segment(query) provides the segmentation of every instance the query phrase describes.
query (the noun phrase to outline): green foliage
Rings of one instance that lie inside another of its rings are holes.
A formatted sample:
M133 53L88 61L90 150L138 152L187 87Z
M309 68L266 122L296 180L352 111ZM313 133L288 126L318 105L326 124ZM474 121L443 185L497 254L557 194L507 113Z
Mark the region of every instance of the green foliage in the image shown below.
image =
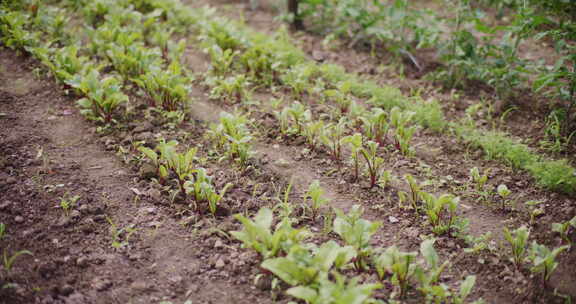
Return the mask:
M159 107L167 111L175 111L185 105L190 89L188 84L190 79L184 75L180 66L176 61L168 66L168 69L164 69L159 66L150 66L145 74L142 74L132 80L147 93L150 101L149 106Z
M382 254L375 258L374 264L380 278L383 279L387 273L392 275L392 283L400 289L400 297L404 297L408 289L411 278L414 276L417 266L416 262L417 252L402 252L394 245L387 248Z
M360 152L366 162L368 174L370 179L370 188L375 186L380 176L381 172L381 168L385 160L377 156L378 148L378 143L371 141L367 141L365 147L360 150Z
M347 136L343 138L343 142L348 144L351 150L351 155L352 161L354 165L354 180L358 180L359 175L360 161L360 155L362 148L362 134L358 133L354 133L353 135Z
M476 187L476 191L480 191L479 192L483 191L485 185L488 179L488 175L486 174L481 175L479 170L476 166L470 170L470 175L472 182L474 182Z
M342 116L336 124L330 123L325 126L321 135L320 134L320 139L322 142L328 149L333 160L339 164L340 164L342 152L342 146L345 142L345 138L344 134L346 130L347 122L346 118Z
M247 126L248 122L247 118L241 115L236 115L224 112L220 116L220 124L212 124L208 133L208 136L216 140L217 149L218 148L224 151L225 155L232 160L237 160L241 167L246 167L249 158L252 154L251 145L252 137Z
M533 266L530 270L534 273L542 273L542 280L544 284L544 287L546 287L548 281L558 265L556 258L561 252L566 250L571 247L567 245L563 246L551 250L544 245L540 245L534 241L531 246L530 251L529 258L533 265Z
M318 288L313 288L305 286L299 286L293 287L287 290L287 294L311 304L360 304L365 303L370 300L371 295L373 291L381 287L379 284L359 284L359 278L352 278L347 282L346 277L334 272L335 282L328 280L323 280Z
M250 248L259 253L264 260L278 256L281 251L287 252L286 249L290 248L296 244L299 244L311 234L305 229L295 229L291 227L289 219L285 218L281 222L277 224L274 230L271 229L273 221L273 212L268 208L261 208L252 221L241 215L235 215L235 218L241 222L243 226L242 231L235 231L231 232L232 236L243 242L244 248Z
M26 250L24 250L18 251L13 254L12 255L8 253L8 249L6 247L3 252L3 267L7 274L10 274L11 271L17 258L23 255L33 255L30 251Z
M348 245L352 246L357 251L357 257L355 263L356 270L365 270L367 261L371 254L370 240L372 236L379 228L381 224L377 222L373 222L360 218L363 213L363 209L358 205L354 205L347 215L340 210L336 210L337 216L333 223L334 230L344 241Z
M309 186L308 190L304 197L309 200L313 215L313 219L316 219L318 212L322 206L328 203L330 199L324 197L324 190L322 189L318 180L314 180Z
M523 226L515 230L510 231L505 227L503 230L506 241L510 244L512 253L512 259L511 259L517 268L520 267L525 258L527 242L529 237L529 233L528 229L524 226Z
M552 223L552 231L560 234L561 237L563 241L571 245L574 243L570 240L570 235L572 231L576 231L576 216L575 216L570 220L565 222L557 223Z
M122 93L122 85L120 80L114 76L108 76L101 78L100 74L96 69L85 72L87 74L77 74L71 79L66 82L85 97L76 102L81 109L81 113L90 119L103 122L107 124L114 122L113 118L113 114L121 104L128 102L128 96Z
M482 131L468 125L462 124L456 124L454 130L463 141L480 148L484 151L488 159L497 159L505 161L514 168L519 168L528 171L535 178L537 183L544 188L569 194L573 194L576 188L576 180L575 169L567 164L567 160L545 160L540 156L532 151L525 145L515 141L502 132L490 131Z
M79 194L71 197L69 197L67 193L66 195L60 198L60 202L59 205L62 209L65 215L68 216L71 209L75 206L76 203L80 198Z
M432 227L433 232L438 235L446 233L450 236L451 230L462 230L466 225L462 223L463 219L459 219L456 213L460 199L448 194L444 194L439 197L437 197L431 194L421 191L420 194L424 202L423 206L427 216L428 220Z

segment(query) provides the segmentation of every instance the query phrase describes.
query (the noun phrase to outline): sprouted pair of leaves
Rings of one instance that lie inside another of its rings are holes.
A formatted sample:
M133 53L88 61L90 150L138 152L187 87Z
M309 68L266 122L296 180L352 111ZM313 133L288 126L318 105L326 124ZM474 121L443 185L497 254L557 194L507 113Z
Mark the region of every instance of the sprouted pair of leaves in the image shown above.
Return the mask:
M565 222L557 223L552 223L552 231L560 234L561 237L564 242L570 245L574 245L570 237L571 233L575 231L576 231L576 217L575 215L572 219Z
M187 85L189 78L185 76L178 62L172 62L167 69L157 66L151 66L146 73L132 79L137 85L145 91L148 96L150 106L161 108L167 111L175 111L184 107L191 88Z
M65 216L69 216L71 209L73 209L80 197L79 195L71 196L67 194L64 195L64 196L60 198L60 202L59 204L60 208L64 211Z
M325 197L324 198L325 191L322 189L318 180L314 180L309 186L308 190L305 195L304 198L310 201L310 207L312 211L312 216L313 220L317 220L316 219L321 207L328 203L331 200Z
M224 151L226 157L232 160L237 160L241 167L245 167L247 164L250 157L253 153L251 144L252 138L248 126L249 121L245 116L223 112L220 116L220 124L212 124L208 133L208 136L212 138L216 144L216 148Z

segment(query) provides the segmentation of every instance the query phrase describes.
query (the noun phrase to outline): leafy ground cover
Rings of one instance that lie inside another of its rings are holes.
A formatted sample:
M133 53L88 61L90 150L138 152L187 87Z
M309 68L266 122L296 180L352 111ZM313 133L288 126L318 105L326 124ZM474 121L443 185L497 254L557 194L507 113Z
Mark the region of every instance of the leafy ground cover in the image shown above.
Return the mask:
M407 93L377 78L368 79L346 71L346 65L314 63L299 49L285 29L266 35L197 2L189 7L173 1L101 1L90 2L56 1L38 5L24 1L6 5L2 8L4 55L2 116L4 181L0 238L3 245L2 300L8 303L103 303L118 302L151 303L271 302L342 303L488 303L562 302L574 295L571 243L574 237L573 170L568 161L554 161L503 133L486 133L473 121L482 107L472 107L454 119L446 119L448 111L439 101Z

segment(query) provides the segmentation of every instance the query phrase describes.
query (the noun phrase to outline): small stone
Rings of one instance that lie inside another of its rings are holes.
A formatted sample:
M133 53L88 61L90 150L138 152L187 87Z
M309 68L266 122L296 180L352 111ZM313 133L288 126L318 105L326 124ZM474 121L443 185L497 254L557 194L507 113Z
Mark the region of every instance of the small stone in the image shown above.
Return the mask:
M81 215L80 211L76 210L74 210L70 212L70 218L74 219L75 220L79 219L81 216Z
M224 247L224 246L223 242L220 239L216 240L216 241L214 245L214 248L220 248Z
M105 278L95 278L92 282L92 286L95 290L100 291L104 291L108 289L112 286L112 282L109 279Z
M9 176L11 177L6 178L5 183L5 184L9 185L13 184L17 182L17 179L13 177Z
M144 209L146 213L153 215L156 214L157 210L157 208L153 207L148 207L150 208L146 208Z
M12 205L12 202L7 200L3 202L0 205L0 210L9 210Z
M219 269L223 268L226 264L224 260L221 258L217 260L214 266L215 268Z
M154 126L149 122L147 121L135 127L133 131L135 133L140 133L151 130Z
M15 222L19 224L24 222L24 218L21 216L16 216L14 219Z
M157 171L156 167L150 164L146 163L145 163L140 167L139 174L140 176L145 179L149 179L155 177L157 172Z
M173 277L172 277L169 279L172 283L177 284L181 283L183 280L182 276L177 275Z
M71 221L70 222L70 218L66 216L62 216L57 222L55 225L57 227L65 227L69 225Z
M146 282L142 281L136 281L131 284L131 289L138 291L146 291L148 288L148 286Z
M88 266L89 264L89 259L83 255L76 260L76 265L82 268L84 268Z
M60 294L62 294L64 296L68 296L74 292L74 288L70 285L68 284L66 284L59 288Z
M397 218L393 216L389 216L388 218L390 223L395 223L399 222L398 218Z
M106 216L104 215L97 215L93 217L93 220L96 222L104 222L106 220Z

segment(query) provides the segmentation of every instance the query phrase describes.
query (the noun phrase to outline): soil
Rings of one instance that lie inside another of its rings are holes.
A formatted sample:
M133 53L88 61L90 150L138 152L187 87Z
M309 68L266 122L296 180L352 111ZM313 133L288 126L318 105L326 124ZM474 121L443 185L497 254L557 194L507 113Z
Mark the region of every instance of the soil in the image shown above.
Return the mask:
M373 239L374 247L396 245L404 250L417 251L422 237L432 234L429 226L411 211L398 205L398 191L410 192L402 177L411 173L431 194L454 193L462 198L460 215L470 220L469 233L477 238L488 231L493 235L492 246L505 248L465 255L461 250L468 246L461 239L445 236L437 237L436 244L442 258L451 258L451 265L441 279L452 288L468 273L478 277L472 298L482 298L488 303L562 303L561 299L542 292L540 282L526 270L516 270L503 253L506 249L501 232L503 227L516 227L529 221L523 201L543 200L544 213L536 218L531 237L549 246L557 246L561 240L549 233L549 224L576 216L573 198L541 190L527 174L513 171L498 162L485 160L480 153L463 146L450 137L421 130L415 136L416 155L409 159L392 150L383 152L385 167L397 176L388 187L371 189L365 181L355 181L348 170L335 170L338 166L323 149L313 151L300 139L279 136L276 122L267 107L249 106L246 112L254 121L259 133L255 139L253 160L246 170L228 161L219 161L204 135L210 123L217 121L221 112L243 110L241 106L213 102L207 99L207 90L198 83L193 84L191 119L175 127L164 125L154 115L134 114L133 121L110 132L97 132L95 125L81 116L74 105L75 97L70 95L53 80L42 76L36 62L11 51L0 50L0 222L6 224L7 234L0 244L9 254L26 249L33 254L19 256L10 272L0 271L0 286L9 281L13 288L0 290L0 303L158 303L162 301L204 303L285 303L290 300L271 284L271 277L259 269L260 258L231 237L229 232L242 229L232 214L253 214L262 206L276 207L288 184L292 183L291 201L300 202L312 180L319 180L332 207L348 210L355 203L366 208L365 218L382 222L382 227ZM166 189L149 179L149 169L139 161L133 143L139 140L152 147L158 138L177 139L182 146L198 147L206 168L219 188L229 182L233 185L215 216L195 212L187 200L180 197L172 201ZM425 95L441 100L452 119L463 115L464 108L479 101L468 96L455 105L453 94L441 90L416 75L400 79L393 74L374 69L383 63L361 51L343 48L326 49L316 35L296 33L293 37L311 57L343 65L348 70L387 84L398 86L406 92L422 89ZM511 188L517 207L500 208L498 198L492 196L482 200L471 187L468 177L472 166L491 173L488 188L504 183ZM571 250L559 258L560 265L549 284L561 293L576 296L576 250ZM250 26L271 32L281 24L275 21L268 6L256 11L243 11ZM337 238L334 234L321 233L325 227L324 218L312 220L298 203L294 213L301 216L297 225L318 232L313 243ZM521 115L512 115L503 128L528 138L537 134L538 123L526 124L534 116L524 117L524 109ZM201 78L209 60L198 50L188 49L185 60ZM60 207L60 201L77 195L81 197L68 213ZM245 2L195 1L192 5L214 4L244 6ZM386 285L376 296L384 300L394 288ZM262 104L272 97L268 92L255 92ZM145 102L131 95L137 108ZM415 298L407 303L417 303L422 299Z

